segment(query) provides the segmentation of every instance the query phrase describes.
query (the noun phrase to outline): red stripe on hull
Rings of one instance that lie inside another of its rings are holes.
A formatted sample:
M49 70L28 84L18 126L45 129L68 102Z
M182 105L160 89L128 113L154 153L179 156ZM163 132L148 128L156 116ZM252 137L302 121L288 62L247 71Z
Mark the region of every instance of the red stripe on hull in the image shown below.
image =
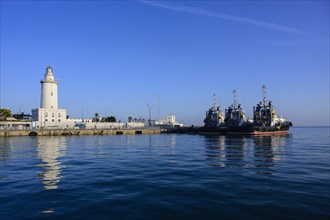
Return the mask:
M288 130L284 130L286 131L261 131L245 132L228 132L225 134L230 135L252 135L261 136L278 135L286 135L288 134Z

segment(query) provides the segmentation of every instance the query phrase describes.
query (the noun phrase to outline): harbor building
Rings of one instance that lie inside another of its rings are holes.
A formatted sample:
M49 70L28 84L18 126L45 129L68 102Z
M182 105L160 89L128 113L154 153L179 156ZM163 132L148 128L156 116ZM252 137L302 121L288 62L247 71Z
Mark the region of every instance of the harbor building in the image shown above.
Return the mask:
M29 114L23 114L25 113L17 114L19 113L11 115L11 110L8 108L2 108L4 109L0 109L1 110L0 117L0 130L26 130L31 128L31 122L32 116Z
M46 72L44 76L44 79L40 81L41 85L41 91L40 108L34 109L32 111L32 119L34 123L33 127L39 128L48 127L60 127L66 121L67 117L67 113L66 109L58 109L58 82L55 80L52 68L49 65L46 69Z
M173 115L172 114L168 115L165 119L159 119L155 121L155 125L157 126L168 127L183 127L183 124L176 121L176 117Z
M31 121L32 121L32 115L30 114L26 114L23 112L15 114L13 114L12 117L18 120Z

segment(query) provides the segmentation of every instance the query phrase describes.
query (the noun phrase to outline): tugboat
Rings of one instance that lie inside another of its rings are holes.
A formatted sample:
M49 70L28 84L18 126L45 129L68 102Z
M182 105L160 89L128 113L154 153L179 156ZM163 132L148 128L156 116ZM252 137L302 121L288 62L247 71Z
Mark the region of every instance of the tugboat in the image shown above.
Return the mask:
M244 111L240 104L238 104L237 99L237 92L234 88L233 92L234 102L229 108L225 110L226 114L225 120L225 126L227 129L227 133L236 132L234 133L239 132L239 133L244 132L253 132L253 121L247 119Z
M256 107L253 107L253 119L255 131L253 132L257 135L264 134L262 135L270 134L268 135L277 134L288 134L288 131L292 124L291 122L287 121L282 117L278 117L272 103L272 101L268 101L268 105L267 103L266 90L266 86L264 85L262 86L263 96L263 101L258 103Z
M213 94L213 106L207 111L206 112L206 116L204 120L204 127L200 127L198 131L199 134L225 134L226 130L225 124L224 121L224 114L221 109L220 106L217 106L216 99L216 94Z
M206 134L229 135L283 135L288 134L288 131L292 124L291 122L287 121L282 117L278 117L271 101L267 104L266 90L266 86L264 85L262 86L263 94L263 102L261 102L255 107L253 107L253 120L246 118L245 112L241 106L237 101L237 94L236 90L233 90L234 103L225 110L225 118L220 108L221 107L216 105L216 101L215 94L213 95L214 101L213 107L212 107L206 112L206 116L204 120L205 125L198 130L198 134Z

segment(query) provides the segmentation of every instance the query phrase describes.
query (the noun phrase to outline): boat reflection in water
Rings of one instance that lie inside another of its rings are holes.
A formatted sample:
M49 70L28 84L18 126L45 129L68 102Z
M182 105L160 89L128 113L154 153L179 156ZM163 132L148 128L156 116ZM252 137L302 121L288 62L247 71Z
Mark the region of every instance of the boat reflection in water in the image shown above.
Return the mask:
M209 162L211 166L218 166L222 167L226 166L225 161L226 152L225 154L226 147L225 140L226 137L224 136L205 136L206 146L206 158Z
M247 138L243 137L235 136L205 136L207 143L207 150L206 152L207 158L210 162L210 165L224 167L224 166L236 168L234 167L243 167L247 165L246 159L247 147Z
M257 170L256 172L260 174L272 174L273 172L272 167L274 167L275 163L280 160L285 154L285 146L287 146L287 142L289 138L289 134L284 136L257 136L253 137L254 147L254 154L253 152L254 158L254 165Z
M226 167L255 170L256 173L261 174L272 174L273 172L272 168L285 154L285 146L290 138L289 134L284 136L205 136L206 146L206 156L209 163L212 166Z
M61 178L61 163L59 160L59 158L65 155L66 147L66 137L38 137L38 141L37 144L38 148L37 153L38 151L38 156L42 162L39 166L43 168L43 169L38 175L42 183L45 190L50 190L57 189Z
M246 148L247 144L247 141L245 137L226 137L225 140L226 151L225 149L226 156L225 154L226 161L226 165L232 167L243 167L247 165L245 157L247 152Z

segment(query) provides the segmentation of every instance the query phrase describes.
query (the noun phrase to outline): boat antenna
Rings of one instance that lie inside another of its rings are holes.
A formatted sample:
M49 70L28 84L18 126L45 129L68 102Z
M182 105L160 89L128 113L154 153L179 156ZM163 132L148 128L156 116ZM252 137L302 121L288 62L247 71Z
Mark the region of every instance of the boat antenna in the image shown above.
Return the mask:
M236 109L237 103L237 98L236 100L237 96L237 92L234 88L233 92L234 102L234 109Z
M263 98L263 105L266 106L267 97L266 96L266 89L267 89L265 85L262 86Z
M216 104L217 106L216 101L216 95L214 92L213 97L213 109L216 110Z
M160 97L158 94L158 110L157 119L160 120Z

